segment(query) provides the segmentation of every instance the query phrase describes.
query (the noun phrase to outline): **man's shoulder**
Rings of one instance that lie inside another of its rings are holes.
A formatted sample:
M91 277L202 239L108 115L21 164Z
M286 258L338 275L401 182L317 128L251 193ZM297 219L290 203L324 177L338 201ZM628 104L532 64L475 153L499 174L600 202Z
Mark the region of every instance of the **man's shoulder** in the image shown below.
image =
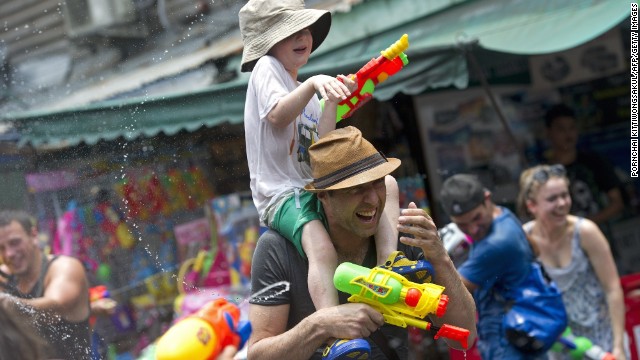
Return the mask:
M293 244L279 233L272 229L268 229L259 236L253 256L253 262L261 262L275 260L282 262L282 258L293 257L297 252Z
M284 243L286 243L287 240L280 234L276 231L272 229L268 229L262 233L259 237L258 244L268 245L272 246L277 245Z
M85 276L86 271L84 266L82 262L78 259L74 257L63 255L47 255L48 262L48 266L47 275L69 274Z
M49 254L48 256L47 254L47 259L50 265L50 266L54 264L69 264L78 265L82 266L82 262L78 259L74 257L65 255L57 254Z
M499 231L494 233L509 232L514 232L519 233L523 232L522 227L522 223L507 207L498 206L501 210L501 214L494 218L493 225L496 226Z
M502 214L495 218L492 224L492 229L487 236L476 244L476 249L487 248L494 252L498 249L501 251L506 251L510 248L519 246L519 242L518 239L525 239L526 235L522 227L522 223L507 208L502 208Z

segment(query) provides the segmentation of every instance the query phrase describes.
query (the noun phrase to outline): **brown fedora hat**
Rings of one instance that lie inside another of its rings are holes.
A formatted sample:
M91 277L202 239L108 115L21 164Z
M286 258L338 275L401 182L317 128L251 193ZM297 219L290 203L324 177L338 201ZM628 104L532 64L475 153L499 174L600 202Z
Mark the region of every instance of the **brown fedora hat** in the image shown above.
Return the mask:
M401 160L394 158L387 158L374 147L370 142L363 138L361 131L351 125L344 128L335 130L327 134L317 142L309 147L309 152L312 171L313 181L305 186L305 190L312 192L317 192L347 188L367 183L381 178L391 173L400 166Z
M241 72L247 72L252 71L258 59L267 54L272 47L279 42L301 30L309 27L313 40L311 53L324 41L330 29L331 23L331 15L329 11L313 9L305 9L304 0L249 0L241 9L239 13L239 24L244 46L241 63Z

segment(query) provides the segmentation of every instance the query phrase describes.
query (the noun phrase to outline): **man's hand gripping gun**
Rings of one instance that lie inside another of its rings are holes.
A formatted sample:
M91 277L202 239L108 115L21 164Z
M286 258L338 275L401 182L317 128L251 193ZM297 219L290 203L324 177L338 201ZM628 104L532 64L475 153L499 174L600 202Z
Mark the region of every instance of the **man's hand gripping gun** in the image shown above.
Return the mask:
M347 301L368 304L383 314L385 322L403 328L409 325L426 330L436 331L435 339L442 337L460 342L463 348L467 348L469 330L446 324L438 327L423 319L429 314L434 314L439 317L445 314L449 298L443 294L444 287L430 283L419 284L410 281L398 273L379 267L370 269L351 263L342 263L337 268L334 277L334 284L337 289L352 295Z
M381 52L380 56L371 60L362 67L354 76L358 86L357 90L353 92L351 96L339 103L337 107L337 114L336 123L349 117L359 108L371 99L375 88L379 84L402 69L408 63L408 59L404 52L409 47L408 35L404 34L401 38L389 47Z
M241 349L251 333L251 324L247 321L239 321L240 311L236 305L228 302L222 297L206 303L199 311L179 321L170 328L158 341L156 349L156 360L214 360L226 346L231 345Z

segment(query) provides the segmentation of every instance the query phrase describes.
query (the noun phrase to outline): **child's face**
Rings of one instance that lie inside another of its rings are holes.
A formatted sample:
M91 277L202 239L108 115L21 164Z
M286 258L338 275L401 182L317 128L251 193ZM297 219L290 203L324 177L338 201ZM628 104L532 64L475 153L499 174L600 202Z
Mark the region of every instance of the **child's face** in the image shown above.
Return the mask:
M310 30L307 28L297 32L274 45L268 53L280 61L288 72L297 75L297 71L304 65L306 64L310 55L313 42L312 36Z

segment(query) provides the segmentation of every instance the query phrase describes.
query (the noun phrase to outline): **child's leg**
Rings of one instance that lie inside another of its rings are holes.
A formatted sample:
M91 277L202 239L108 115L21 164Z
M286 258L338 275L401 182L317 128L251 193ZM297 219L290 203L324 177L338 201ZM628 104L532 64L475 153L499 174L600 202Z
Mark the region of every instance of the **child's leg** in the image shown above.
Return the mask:
M308 281L308 286L310 294L316 309L324 308L334 306L339 304L338 295L333 283L333 278L337 265L337 254L329 236L322 222L318 220L312 220L304 225L302 232L302 246L309 262Z
M394 177L388 175L385 177L386 193L386 200L385 207L383 211L378 229L375 235L375 239L377 254L377 264L384 264L391 253L397 250L398 236L398 232L397 227L400 214L399 203L399 188L397 182Z

